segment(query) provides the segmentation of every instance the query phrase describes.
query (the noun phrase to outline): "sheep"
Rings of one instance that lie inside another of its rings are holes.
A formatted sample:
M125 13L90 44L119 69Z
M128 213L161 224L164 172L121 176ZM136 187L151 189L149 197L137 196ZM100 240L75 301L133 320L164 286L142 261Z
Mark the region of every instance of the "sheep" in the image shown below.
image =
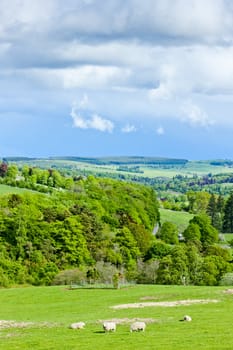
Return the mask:
M146 323L145 322L141 322L137 321L137 322L132 323L130 327L130 331L132 332L145 331L146 325Z
M103 328L105 332L115 332L116 330L116 323L114 322L107 322L107 321L103 323Z
M192 318L190 316L186 315L183 317L183 321L188 321L188 322L192 321Z
M71 329L81 329L85 327L85 323L83 322L79 322L75 323L72 323L70 326Z

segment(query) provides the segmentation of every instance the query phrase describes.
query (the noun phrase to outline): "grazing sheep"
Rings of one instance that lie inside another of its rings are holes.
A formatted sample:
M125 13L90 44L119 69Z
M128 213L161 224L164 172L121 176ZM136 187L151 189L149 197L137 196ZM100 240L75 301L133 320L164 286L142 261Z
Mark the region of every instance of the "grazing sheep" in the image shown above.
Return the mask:
M183 317L184 322L185 321L189 321L188 322L192 321L192 318L190 316L186 315Z
M116 323L114 322L104 322L103 324L103 328L105 332L115 332L116 330Z
M71 329L81 329L85 327L85 323L83 322L79 322L75 323L72 323L70 326Z
M131 323L130 330L132 332L145 331L146 326L145 322L141 322L137 321L138 322L134 322L132 325Z

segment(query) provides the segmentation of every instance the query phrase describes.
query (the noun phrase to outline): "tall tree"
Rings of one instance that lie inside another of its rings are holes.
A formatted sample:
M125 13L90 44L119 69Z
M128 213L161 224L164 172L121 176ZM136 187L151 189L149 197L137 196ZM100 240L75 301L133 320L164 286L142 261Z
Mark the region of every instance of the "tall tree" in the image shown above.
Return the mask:
M207 213L209 216L211 220L211 224L215 227L216 227L217 221L217 205L216 198L214 194L211 194L207 208Z
M226 232L233 233L233 192L232 192L226 202L226 204L224 210L223 227L223 232Z

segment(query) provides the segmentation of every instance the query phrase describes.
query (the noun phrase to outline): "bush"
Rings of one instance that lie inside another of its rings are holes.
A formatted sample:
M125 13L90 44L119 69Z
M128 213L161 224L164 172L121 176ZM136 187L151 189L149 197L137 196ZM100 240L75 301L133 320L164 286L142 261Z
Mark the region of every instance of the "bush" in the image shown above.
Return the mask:
M219 284L222 286L233 286L233 273L226 273L222 278Z
M53 285L65 285L80 284L84 284L86 280L86 272L77 268L75 269L70 269L59 272L55 277L52 282Z

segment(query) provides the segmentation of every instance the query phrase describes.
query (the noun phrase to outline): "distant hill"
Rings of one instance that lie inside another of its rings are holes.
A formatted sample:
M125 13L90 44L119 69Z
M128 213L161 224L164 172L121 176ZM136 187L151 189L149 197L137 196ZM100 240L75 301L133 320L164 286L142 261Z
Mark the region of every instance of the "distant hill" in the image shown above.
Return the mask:
M116 165L127 164L160 165L185 165L189 161L186 159L167 158L159 157L154 157L132 156L128 156L106 157L86 157L66 156L61 157L57 157L39 158L15 157L7 157L3 158L4 161L15 162L43 160L54 161L52 160L71 161L80 162L99 165Z

